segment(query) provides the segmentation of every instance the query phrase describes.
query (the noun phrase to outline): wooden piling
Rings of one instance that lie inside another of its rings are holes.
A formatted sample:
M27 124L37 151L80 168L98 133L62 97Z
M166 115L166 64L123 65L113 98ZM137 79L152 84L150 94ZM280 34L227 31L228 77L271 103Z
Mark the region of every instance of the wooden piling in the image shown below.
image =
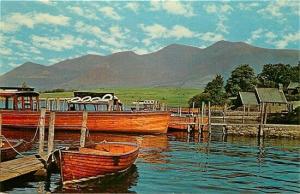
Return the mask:
M85 110L83 113L82 125L81 130L80 145L80 147L84 147L85 145L86 136L87 126L87 120L88 114Z
M264 119L264 115L265 105L263 102L262 105L260 108L261 109L260 116L261 117L260 120L260 124L258 132L258 137L264 136L263 135L263 131Z
M202 134L204 123L204 108L205 104L202 100L201 111L201 132Z
M45 121L46 109L42 108L44 109L41 109L41 113L39 121L39 155L43 155L44 149L44 144L45 128Z
M211 133L211 104L209 100L208 105L208 129L210 135Z
M0 147L2 147L2 114L0 114ZM0 152L0 163L1 161L1 150Z
M244 104L243 106L243 112L242 119L242 123L244 123L244 122L245 118L244 120L245 114L245 110L246 108Z
M51 112L50 115L49 127L48 136L48 157L50 156L53 150L54 146L54 133L55 117L55 112Z

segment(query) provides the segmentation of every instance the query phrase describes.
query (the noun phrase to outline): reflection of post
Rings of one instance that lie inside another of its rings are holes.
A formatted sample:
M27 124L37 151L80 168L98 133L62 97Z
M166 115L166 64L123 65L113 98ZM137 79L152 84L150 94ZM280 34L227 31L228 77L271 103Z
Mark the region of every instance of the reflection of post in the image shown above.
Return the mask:
M84 147L85 145L86 134L87 126L87 118L88 114L85 110L83 113L82 125L81 130L80 145L80 147Z
M47 109L43 108L41 109L41 113L39 121L39 155L42 155L44 151L44 139L45 133L44 135L45 131L45 120L46 110Z
M204 123L204 107L205 105L203 101L202 100L201 111L201 132L202 134Z
M53 150L54 144L54 133L55 117L55 112L51 112L50 115L49 127L48 136L48 157L50 156Z

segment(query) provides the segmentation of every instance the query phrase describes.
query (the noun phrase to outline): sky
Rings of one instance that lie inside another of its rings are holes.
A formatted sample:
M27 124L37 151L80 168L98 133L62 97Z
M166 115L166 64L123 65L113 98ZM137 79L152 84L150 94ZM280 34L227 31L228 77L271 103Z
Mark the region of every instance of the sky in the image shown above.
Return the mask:
M144 54L156 51L170 44L184 44L204 48L220 40L233 41L242 41L260 47L282 49L300 49L300 1L286 1L282 0L276 1L51 1L47 0L35 1L1 1L0 26L0 75L9 71L28 61L45 65L51 65L63 60L90 54L107 55L117 52L130 50L140 54Z

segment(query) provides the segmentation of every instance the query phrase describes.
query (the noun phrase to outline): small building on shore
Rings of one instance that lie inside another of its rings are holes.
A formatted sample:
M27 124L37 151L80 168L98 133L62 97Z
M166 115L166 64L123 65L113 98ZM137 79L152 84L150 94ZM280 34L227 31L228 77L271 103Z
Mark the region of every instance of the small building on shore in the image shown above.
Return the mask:
M287 105L288 103L284 94L283 91L277 88L255 88L255 92L239 92L239 94L237 98L240 103L244 108L244 112L247 107L248 111L250 110L248 109L260 110L263 104L265 105L263 106L267 107L266 111L269 113L273 113L286 111L288 110Z

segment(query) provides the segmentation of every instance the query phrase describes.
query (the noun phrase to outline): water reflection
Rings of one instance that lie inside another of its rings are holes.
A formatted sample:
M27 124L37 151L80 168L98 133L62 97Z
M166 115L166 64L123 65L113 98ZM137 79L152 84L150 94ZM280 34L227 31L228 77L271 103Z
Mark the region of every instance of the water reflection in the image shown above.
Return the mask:
M234 136L225 136L220 133L214 133L211 135L204 133L171 132L166 135L139 135L92 133L88 136L89 141L100 142L104 140L109 141L123 141L136 142L141 145L141 151L134 170L130 173L122 178L114 177L110 179L99 180L71 188L62 188L59 174L56 170L45 180L39 181L28 178L23 179L22 183L15 182L1 189L1 191L11 191L14 193L34 193L39 190L57 192L104 192L171 193L197 193L201 192L210 193L218 193L271 192L280 193L289 192L300 193L300 163L299 140L281 139L262 139ZM55 133L55 146L79 144L80 132L65 132L59 131ZM2 132L9 137L31 139L35 131L6 129Z

